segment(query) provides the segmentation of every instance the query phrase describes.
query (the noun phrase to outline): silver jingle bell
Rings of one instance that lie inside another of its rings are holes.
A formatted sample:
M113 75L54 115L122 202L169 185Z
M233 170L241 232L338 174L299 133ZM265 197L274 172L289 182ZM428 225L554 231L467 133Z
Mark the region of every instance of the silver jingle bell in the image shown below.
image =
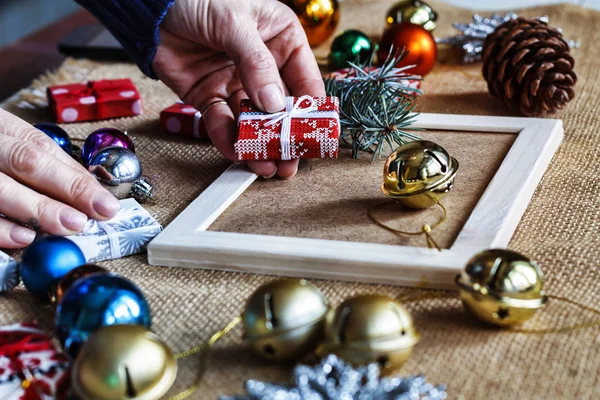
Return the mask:
M88 169L98 180L108 185L117 186L123 183L133 183L141 177L142 173L142 168L139 160L135 154L129 150L121 147L114 146L103 149L96 153L90 162Z

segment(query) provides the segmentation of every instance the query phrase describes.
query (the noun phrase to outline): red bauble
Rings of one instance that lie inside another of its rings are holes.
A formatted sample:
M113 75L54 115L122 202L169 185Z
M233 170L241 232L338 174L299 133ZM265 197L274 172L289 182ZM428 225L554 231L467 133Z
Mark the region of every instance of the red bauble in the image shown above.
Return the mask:
M402 50L404 47L409 54L396 65L399 67L410 65L417 65L406 72L423 76L430 72L436 62L437 54L437 48L435 40L431 34L421 26L413 24L408 22L404 22L390 27L384 34L379 44L378 58L380 63L384 62L388 56L393 45L394 52Z

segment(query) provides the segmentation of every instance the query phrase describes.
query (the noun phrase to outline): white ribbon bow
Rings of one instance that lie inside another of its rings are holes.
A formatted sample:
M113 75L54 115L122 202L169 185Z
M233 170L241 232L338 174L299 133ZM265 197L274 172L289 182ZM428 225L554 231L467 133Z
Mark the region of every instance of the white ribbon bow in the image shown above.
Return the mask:
M258 115L252 114L241 114L238 122L246 120L270 120L264 125L267 127L271 126L281 121L282 125L280 137L282 160L291 160L291 148L290 144L291 138L291 124L292 118L336 118L339 122L339 113L332 111L319 111L314 98L305 94L294 103L294 97L286 97L286 106L285 111L269 114L262 114ZM301 107L302 103L306 101L310 102L308 107Z

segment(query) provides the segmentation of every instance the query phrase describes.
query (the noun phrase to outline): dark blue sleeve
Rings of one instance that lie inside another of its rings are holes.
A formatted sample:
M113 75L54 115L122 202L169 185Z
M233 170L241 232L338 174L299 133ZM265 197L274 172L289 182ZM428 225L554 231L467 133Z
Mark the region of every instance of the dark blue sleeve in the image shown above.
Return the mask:
M158 28L170 7L176 0L75 0L80 4L94 14L125 48L132 58L146 75L156 79L152 66L152 62L155 56L157 48L160 43L160 37Z

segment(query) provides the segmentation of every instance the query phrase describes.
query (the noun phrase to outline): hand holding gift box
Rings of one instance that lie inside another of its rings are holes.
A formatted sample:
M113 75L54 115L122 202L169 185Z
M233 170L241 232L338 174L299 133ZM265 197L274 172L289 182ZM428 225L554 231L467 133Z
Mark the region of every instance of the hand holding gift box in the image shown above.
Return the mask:
M120 117L135 116L142 114L142 101L137 89L130 79L120 79L116 80L109 80L91 81L86 84L73 84L49 87L47 91L49 104L58 123L63 123L89 121L109 119Z
M89 220L82 233L66 237L77 244L84 254L86 261L90 263L119 258L145 251L147 245L162 229L161 225L138 203L133 199L125 199L120 201L121 209L114 218L108 221Z
M241 111L238 122L238 139L234 146L236 154L238 160L287 160L303 158L334 158L338 156L340 127L339 108L339 100L335 97L317 97L303 96L298 98L294 97L286 97L286 109L278 113L272 114L267 114L260 111L248 100L241 100Z

